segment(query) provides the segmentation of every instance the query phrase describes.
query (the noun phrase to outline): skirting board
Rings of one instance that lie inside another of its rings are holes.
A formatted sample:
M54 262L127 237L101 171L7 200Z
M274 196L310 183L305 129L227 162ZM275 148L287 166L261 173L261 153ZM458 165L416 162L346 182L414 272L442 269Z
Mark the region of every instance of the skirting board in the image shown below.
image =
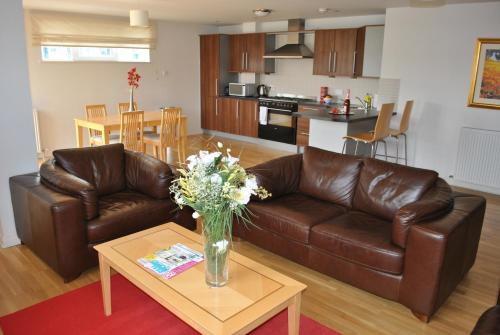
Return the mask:
M0 247L2 248L6 248L14 246L20 244L21 241L20 240L17 236L13 235L9 235L5 236L2 236L0 243Z

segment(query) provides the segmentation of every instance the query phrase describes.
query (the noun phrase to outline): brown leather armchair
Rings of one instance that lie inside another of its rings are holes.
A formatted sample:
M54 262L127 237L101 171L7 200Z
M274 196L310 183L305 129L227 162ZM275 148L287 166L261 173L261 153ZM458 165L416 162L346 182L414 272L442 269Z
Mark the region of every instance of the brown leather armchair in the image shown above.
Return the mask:
M479 241L485 210L485 199L477 196L453 193L448 184L433 171L403 166L373 159L342 155L306 146L304 154L284 157L248 169L256 175L259 183L272 193L272 197L264 200L253 199L249 204L253 226L234 225L233 230L235 235L287 258L382 297L397 301L410 308L419 319L427 322L452 292L474 263Z
M53 152L54 158L42 164L39 173L10 177L10 186L17 232L22 242L64 278L66 282L78 277L82 271L97 264L97 255L92 246L100 243L170 221L173 221L189 229L195 229L195 223L188 208L180 210L170 198L169 186L174 174L167 164L147 155L125 150L122 144L109 145L89 148L57 150Z
M497 300L497 304L487 310L481 315L476 324L471 334L474 335L496 335L500 334L500 291L499 289Z

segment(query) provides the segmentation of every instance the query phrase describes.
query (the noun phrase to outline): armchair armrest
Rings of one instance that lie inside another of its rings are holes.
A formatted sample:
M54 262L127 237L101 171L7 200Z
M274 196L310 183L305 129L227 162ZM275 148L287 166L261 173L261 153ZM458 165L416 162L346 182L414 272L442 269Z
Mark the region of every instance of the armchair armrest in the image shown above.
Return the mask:
M142 153L125 150L125 172L127 187L156 199L164 199L170 197L169 187L173 177L172 171L167 164L155 158Z
M98 216L99 213L98 208L98 196L96 188L86 181L76 176L69 173L65 170L57 165L54 158L43 163L40 168L41 183L57 192L73 196L79 198L83 202L85 219L90 220Z
M273 195L267 199L276 198L291 193L296 192L299 186L302 158L302 154L296 154L279 158L263 163L247 169L247 172L255 175L257 180L258 185L263 187ZM252 197L252 200L265 201L265 200L261 200L257 197Z
M420 200L406 205L400 208L394 217L392 229L392 242L397 245L403 248L406 248L407 239L411 225L428 220L434 219L442 216L451 211L453 207L453 200L451 188L445 181L439 178L434 186L428 191L424 195Z

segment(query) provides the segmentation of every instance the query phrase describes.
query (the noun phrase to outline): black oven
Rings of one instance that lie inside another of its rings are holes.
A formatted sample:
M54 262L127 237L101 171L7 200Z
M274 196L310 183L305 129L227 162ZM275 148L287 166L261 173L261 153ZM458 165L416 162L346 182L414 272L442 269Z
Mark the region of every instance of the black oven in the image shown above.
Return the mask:
M295 101L283 100L271 98L259 99L259 138L296 145L297 117L293 116L293 113L297 111L298 103Z

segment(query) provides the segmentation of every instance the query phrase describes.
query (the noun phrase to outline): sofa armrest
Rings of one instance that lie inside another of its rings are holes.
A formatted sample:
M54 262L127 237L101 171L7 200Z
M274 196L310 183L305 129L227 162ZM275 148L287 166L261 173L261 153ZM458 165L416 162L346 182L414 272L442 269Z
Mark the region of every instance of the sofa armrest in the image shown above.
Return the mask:
M84 216L84 209L81 200L75 197L57 192L40 183L36 174L20 176L10 178L10 186L17 232L23 243L67 281L74 278L87 268L87 249L86 226Z
M255 175L257 180L258 185L263 187L273 195L270 197L266 198L266 200L279 197L291 193L296 192L298 189L300 178L302 159L302 154L296 154L279 158L263 163L247 169L247 172ZM257 197L252 197L252 200L265 201L265 200L261 200Z
M405 248L410 227L415 224L440 217L451 211L453 207L453 202L452 191L449 185L442 179L438 179L433 187L425 193L421 199L415 202L406 205L399 209L393 220L392 233L392 242L400 247Z
M431 316L453 291L474 263L477 252L484 216L486 203L484 198L476 196L460 196L454 198L454 207L452 211L437 219L411 225L408 237L407 246L405 251L404 270L401 284L399 301L417 313L426 316Z
M146 154L125 150L125 172L127 187L156 199L163 199L171 197L169 189L173 176L172 171L166 163Z
M90 220L98 216L99 212L98 205L98 196L96 188L86 181L76 176L69 173L65 170L57 165L54 158L43 163L40 168L41 182L48 187L57 192L73 196L82 200L85 211L85 219Z

